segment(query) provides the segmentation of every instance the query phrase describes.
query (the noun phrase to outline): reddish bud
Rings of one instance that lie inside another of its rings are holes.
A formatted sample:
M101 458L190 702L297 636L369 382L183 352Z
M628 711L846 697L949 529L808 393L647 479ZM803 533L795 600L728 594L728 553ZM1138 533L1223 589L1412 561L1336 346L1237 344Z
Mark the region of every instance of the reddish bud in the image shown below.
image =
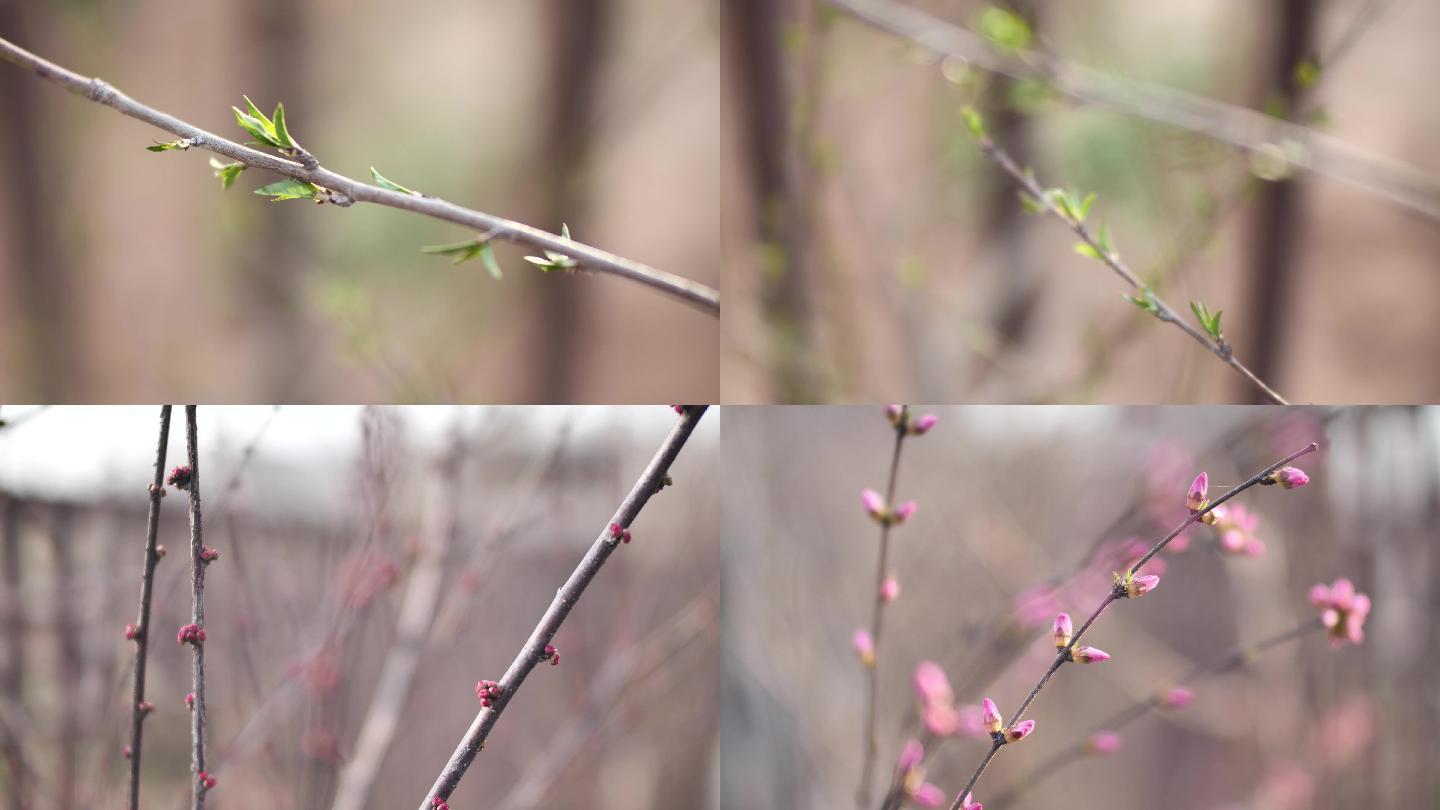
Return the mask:
M216 778L205 771L200 771L195 775L198 781L206 791L212 789L218 784Z
M1036 724L1034 720L1024 720L1016 724L1005 731L1005 743L1013 743L1022 740L1032 733Z
M136 640L140 635L139 629L135 623L127 623L125 627L124 636L126 640Z
M157 710L155 704L147 700L142 700L137 705L137 707L142 716L149 714Z
M207 563L212 562L218 559L221 554L216 550L207 546L202 545L199 555L200 560Z
M1193 481L1187 494L1187 507L1192 514L1204 509L1208 502L1208 476L1207 472L1201 472Z
M432 805L435 810L449 810L449 805L440 796L435 796L432 801Z
M172 485L181 490L187 490L193 478L193 474L192 469L188 466L178 466L172 469L166 480L168 484Z
M199 645L206 640L206 635L205 630L194 623L182 626L177 634L177 642L181 644L189 643Z
M195 703L195 692L189 692L185 697L184 701L188 709L193 711Z
M1091 647L1084 647L1077 649L1071 649L1070 660L1074 662L1083 664L1104 662L1111 657L1107 652Z
M1054 643L1057 649L1062 649L1069 645L1073 636L1073 623L1071 618L1067 613L1061 612L1055 618L1053 629L1053 633Z
M893 602L898 596L900 592L900 587L897 579L890 577L885 580L882 584L879 594L880 599L885 602Z
M1165 708L1174 709L1182 709L1188 706L1193 700L1193 694L1188 688L1176 686L1172 688L1162 695L1160 701L1160 705Z
M123 747L122 752L123 756L127 759L132 759L132 751L131 746L127 744Z
M918 507L917 501L911 500L902 504L894 510L893 518L893 522L898 525L904 522L914 514Z
M155 555L157 559L164 558L167 553L166 547L162 544L156 546Z
M1093 735L1088 742L1089 749L1094 753L1103 755L1114 753L1122 747L1122 740L1119 734L1109 731L1102 731Z
M854 633L852 639L853 647L863 665L869 668L874 666L875 658L874 643L871 634L863 628L857 628Z
M985 698L982 704L982 721L987 732L993 735L1001 732L1003 728L1003 719L996 704L990 698Z
M933 414L926 414L914 420L909 427L909 433L916 436L923 435L931 430L938 423L938 417Z

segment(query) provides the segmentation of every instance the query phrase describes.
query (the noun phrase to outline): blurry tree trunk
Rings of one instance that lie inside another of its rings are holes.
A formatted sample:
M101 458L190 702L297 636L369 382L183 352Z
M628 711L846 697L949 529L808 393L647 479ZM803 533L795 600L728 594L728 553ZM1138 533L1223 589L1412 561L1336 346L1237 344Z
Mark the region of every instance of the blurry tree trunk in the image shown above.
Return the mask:
M550 110L539 159L543 195L536 221L547 230L559 231L561 221L574 226L584 221L587 182L602 67L605 63L614 5L611 0L546 0L547 28L554 38L549 47ZM581 286L563 273L535 274L542 306L535 343L539 359L529 401L557 403L574 402L577 367L585 355L580 308Z
M258 388L266 398L279 402L309 401L315 397L314 379L306 364L316 340L305 315L304 284L306 230L303 223L307 220L284 206L257 206L258 222L246 241L259 248L242 252L248 258L241 276L259 339ZM259 87L249 91L253 100L268 112L278 102L285 102L289 121L302 145L313 147L304 134L320 124L306 91L309 59L313 58L306 22L305 4L278 0L254 0L245 4L250 52L256 60L248 68L258 71Z
M1299 177L1289 177L1267 185L1260 193L1253 259L1250 276L1250 321L1244 333L1252 343L1244 352L1254 373L1271 384L1284 388L1281 360L1293 290L1294 254L1299 243L1302 199ZM1296 77L1296 66L1312 55L1320 0L1284 0L1274 5L1272 81L1266 92L1274 93L1287 116L1293 115L1303 100L1305 89ZM1246 380L1236 377L1237 397L1259 403L1265 401Z
M73 515L69 506L57 505L52 507L52 525L48 534L52 551L54 637L58 648L58 686L61 711L55 775L55 810L75 810L79 775L80 715L81 704L78 699L82 670L82 655L75 603L82 594L73 554Z
M0 746L3 752L8 783L6 807L10 810L27 810L30 806L28 775L22 750L23 740L18 729L9 723L9 713L25 705L23 698L26 622L22 594L22 566L20 554L19 520L20 504L8 495L0 495L0 575L3 581L4 656L0 656L0 701L5 701L5 715L0 717Z
M18 398L42 403L74 399L85 377L80 365L76 327L72 322L71 274L65 260L58 219L66 209L61 200L67 181L66 162L56 159L56 145L46 142L41 97L52 92L28 73L8 67L0 73L0 109L4 110L5 125L0 128L0 165L5 167L0 190L14 225L12 255L0 260L13 269L14 316L19 318L24 369ZM36 18L48 4L0 0L0 37L38 49L42 44L35 39Z
M808 129L803 118L817 111L796 109L787 79L781 29L802 23L785 21L785 6L799 5L812 22L819 12L811 2L789 4L775 0L734 0L725 23L735 88L730 98L743 139L758 246L753 267L745 272L759 272L764 321L769 337L776 396L781 402L802 403L822 398L816 364L810 294L811 261L805 181L810 160L796 159L811 147L792 136ZM818 52L812 37L805 47L812 60ZM801 72L818 68L801 58ZM806 31L815 35L819 24L810 24Z

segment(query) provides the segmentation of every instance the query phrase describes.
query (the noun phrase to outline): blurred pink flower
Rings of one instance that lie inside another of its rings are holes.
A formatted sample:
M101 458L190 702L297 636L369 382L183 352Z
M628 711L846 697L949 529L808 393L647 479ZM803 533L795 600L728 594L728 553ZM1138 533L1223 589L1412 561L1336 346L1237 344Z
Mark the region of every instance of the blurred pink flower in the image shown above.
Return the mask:
M1309 597L1312 604L1321 609L1321 621L1330 633L1332 648L1337 648L1346 642L1359 645L1363 640L1363 625L1371 609L1371 602L1367 594L1357 592L1352 582L1345 578L1338 578L1329 588L1322 583L1312 587Z
M1056 589L1048 585L1038 585L1021 592L1015 599L1014 614L1017 621L1025 628L1037 628L1045 625L1060 610L1060 603Z
M898 596L900 592L900 587L897 579L893 577L889 577L882 583L879 595L881 599L886 602L893 602Z
M1096 754L1110 754L1119 750L1122 746L1122 739L1119 734L1111 731L1100 731L1091 737L1088 744L1090 749Z
M931 661L923 661L916 665L912 681L916 693L922 703L942 702L949 703L953 701L953 692L947 676L942 668L937 664Z
M873 666L875 658L874 645L873 639L869 631L863 628L857 628L854 633L852 639L853 648L861 661L867 668Z
M1173 709L1182 709L1188 707L1193 700L1193 693L1189 689L1182 686L1176 686L1167 691L1160 699L1160 706L1164 708Z
M983 804L973 801L973 795L967 793L961 803L961 810L983 810Z
M1357 755L1369 747L1373 739L1375 716L1373 701L1367 696L1356 694L1327 713L1321 720L1317 734L1321 756L1326 764L1335 767L1346 765L1355 759Z
M1254 557L1260 556L1264 551L1264 544L1254 535L1258 524L1258 518L1242 505L1236 504L1215 526L1219 533L1218 545L1221 551L1230 554L1242 554Z
M861 501L864 508L871 517L877 520L881 520L885 518L887 514L887 509L881 495L876 491L872 489L863 489L861 495Z
M906 521L916 512L918 504L913 500L905 502L895 509L893 515L893 521L897 525Z
M938 423L938 417L933 414L925 414L914 420L910 427L910 433L913 435L923 435L931 430Z

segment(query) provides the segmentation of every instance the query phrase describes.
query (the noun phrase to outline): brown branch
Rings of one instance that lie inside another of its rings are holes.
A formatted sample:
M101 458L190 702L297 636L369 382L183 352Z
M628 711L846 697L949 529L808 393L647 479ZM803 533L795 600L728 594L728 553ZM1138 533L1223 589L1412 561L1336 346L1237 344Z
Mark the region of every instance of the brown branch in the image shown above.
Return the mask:
M136 645L131 708L131 728L129 748L129 810L139 810L140 770L142 747L143 721L150 711L142 707L145 701L145 683L150 634L151 603L155 570L159 557L157 553L157 536L161 499L165 496L164 484L165 468L172 406L166 404L160 408L159 431L152 483L149 488L149 506L138 618L131 634Z
M431 788L419 806L420 810L434 810L434 798L448 799L481 749L499 717L531 671L540 661L545 648L551 641L589 584L622 539L609 529L612 524L627 530L654 493L664 486L668 470L709 406L683 406L681 416L629 493L556 595L523 647L499 682L499 692L492 700L492 705L481 709Z
M720 313L719 292L707 286L533 227L416 193L409 194L360 182L319 166L309 154L301 151L298 162L265 153L213 134L135 100L99 79L86 77L54 64L0 37L0 57L71 92L176 135L188 142L186 148L201 148L236 160L248 167L264 169L327 189L325 199L344 208L356 202L369 202L416 213L467 227L483 235L482 239L498 239L568 256L586 269L619 277L651 287L717 317Z
M191 543L190 556L192 571L192 612L191 623L203 634L205 625L203 598L205 569L209 562L202 556L203 546L199 474L196 405L185 405L187 451L189 470L188 490ZM191 642L193 705L191 709L192 756L192 810L203 810L207 789L205 771L206 709L204 683L204 635L200 639Z

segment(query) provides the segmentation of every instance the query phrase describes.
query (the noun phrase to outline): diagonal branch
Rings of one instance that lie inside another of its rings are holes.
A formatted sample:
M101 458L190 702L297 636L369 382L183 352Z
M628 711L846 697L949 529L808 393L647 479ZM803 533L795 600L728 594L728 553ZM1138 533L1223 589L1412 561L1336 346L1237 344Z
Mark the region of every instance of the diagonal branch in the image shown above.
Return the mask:
M1271 403L1285 405L1289 403L1234 356L1232 347L1226 341L1213 339L1190 324L1166 303L1125 264L1103 239L1098 239L1079 217L1069 215L1058 207L1052 197L1030 172L1021 169L1009 155L987 135L980 133L977 137L981 151L1015 180L1038 205L1070 227L1101 261L1141 295L1141 299L1157 319L1178 328L1252 383Z
M132 717L129 749L129 810L139 810L139 801L143 722L150 710L145 704L145 684L151 625L150 618L155 569L159 559L156 542L161 501L165 494L164 486L165 468L170 427L171 405L163 405L160 410L159 429L153 479L149 489L150 506L147 521L147 530L138 619L131 634L136 645L131 711Z
M416 213L467 227L482 235L480 241L498 239L568 256L586 269L623 278L651 287L718 317L720 313L719 293L711 287L521 223L456 205L437 198L387 189L355 180L322 167L302 151L298 162L265 153L213 134L135 100L100 79L86 77L54 64L0 37L0 57L80 96L186 139L186 148L197 147L228 157L248 167L260 168L328 189L328 200L343 207L358 202L369 202Z
M665 485L669 469L709 406L681 406L681 416L629 493L556 595L519 653L500 680L491 706L481 709L437 779L419 806L420 810L433 810L449 797L484 744L500 715L533 669L586 588L621 541L621 536L609 527L614 526L626 531L651 497Z
M1415 168L1376 155L1323 132L1247 109L1171 88L1134 81L1034 51L1002 53L977 34L895 0L825 0L831 5L862 22L910 41L934 53L957 58L980 69L1019 79L1037 79L1079 102L1187 131L1255 153L1273 153L1277 144L1294 144L1300 148L1286 151L1286 162L1344 182L1434 218L1440 218L1440 180Z

